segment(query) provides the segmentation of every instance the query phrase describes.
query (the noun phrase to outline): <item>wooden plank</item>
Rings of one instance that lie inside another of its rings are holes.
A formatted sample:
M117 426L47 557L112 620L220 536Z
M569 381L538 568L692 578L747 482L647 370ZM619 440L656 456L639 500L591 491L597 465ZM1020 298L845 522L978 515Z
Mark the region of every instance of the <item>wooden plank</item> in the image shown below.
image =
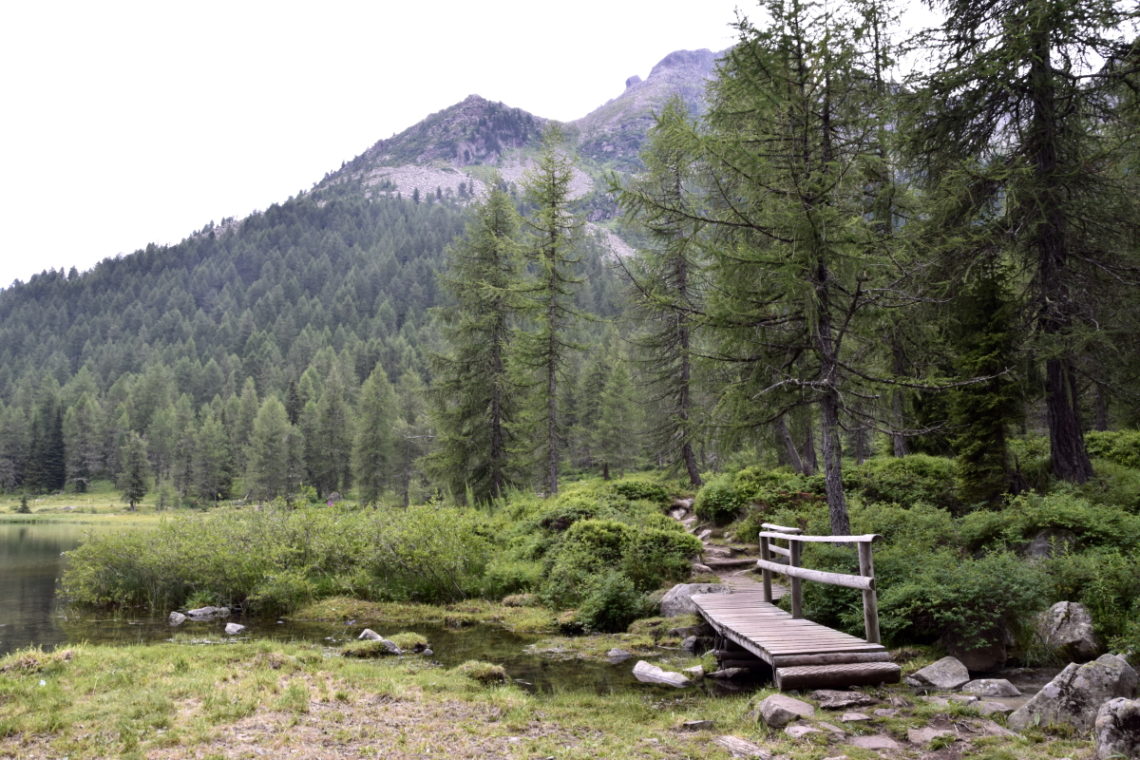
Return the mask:
M772 531L761 531L759 537L795 542L831 543L836 544L859 543L870 543L880 538L879 534L848 535L838 536L806 535L785 534Z
M874 579L866 576L835 573L787 565L768 560L758 559L755 564L762 569L780 573L793 579L793 588L800 579L807 580L854 589L867 590L874 588Z

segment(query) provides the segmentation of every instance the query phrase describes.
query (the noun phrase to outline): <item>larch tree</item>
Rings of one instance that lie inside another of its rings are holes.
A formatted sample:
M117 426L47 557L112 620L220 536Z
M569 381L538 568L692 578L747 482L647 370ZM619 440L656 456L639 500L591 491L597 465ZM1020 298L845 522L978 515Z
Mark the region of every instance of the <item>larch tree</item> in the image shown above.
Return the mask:
M570 338L570 329L580 316L573 300L581 280L575 273L579 263L578 240L582 223L570 209L573 168L570 159L561 151L558 132L547 133L542 153L524 181L525 200L532 210L524 219L528 234L523 246L533 271L533 280L521 290L534 329L520 336L520 361L537 374L535 398L539 399L537 448L544 491L549 498L558 492L563 433L559 407L559 381L570 353L578 348Z
M924 40L936 55L935 65L915 82L920 92L910 133L912 152L931 184L965 174L971 179L968 199L974 213L963 215L963 225L973 227L982 219L1011 253L1022 274L1021 309L1024 321L1032 327L1031 349L1041 362L1052 471L1058 477L1078 484L1089 479L1093 471L1084 443L1080 407L1079 361L1098 331L1098 280L1121 278L1120 252L1129 249L1135 197L1127 198L1107 180L1112 157L1129 144L1106 126L1120 118L1112 91L1123 78L1137 85L1137 68L1103 66L1130 50L1123 31L1137 18L1136 4L1119 0L989 0L938 0L932 4L947 17L941 28L927 33Z
M397 426L397 407L395 393L383 366L377 364L361 388L358 402L352 459L354 476L361 503L368 505L376 505L384 491L394 482L395 462L395 430Z
M640 329L634 340L641 352L641 363L650 391L647 401L653 444L665 462L683 469L691 485L698 488L702 483L696 453L699 426L696 417L695 336L703 308L700 284L699 238L703 225L697 213L687 209L697 161L693 146L684 137L693 131L681 101L669 102L649 134L648 146L642 157L647 169L641 177L623 189L619 198L629 218L647 231L650 241L624 269L630 283Z
M443 311L444 335L450 350L436 357L434 380L431 391L437 433L430 468L458 498L470 491L475 503L487 503L503 497L508 487L518 482L517 469L510 460L517 445L515 428L520 392L512 365L515 336L518 328L520 261L518 216L508 195L497 179L487 197L477 208L464 236L448 249L448 264L441 281L455 303Z

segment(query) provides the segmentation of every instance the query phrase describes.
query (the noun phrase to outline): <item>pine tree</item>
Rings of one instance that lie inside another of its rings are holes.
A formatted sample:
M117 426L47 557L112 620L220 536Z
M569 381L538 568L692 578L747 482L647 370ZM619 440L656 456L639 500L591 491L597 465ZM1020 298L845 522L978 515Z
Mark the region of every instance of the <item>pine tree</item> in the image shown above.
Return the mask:
M563 433L559 409L559 379L570 352L579 348L570 340L569 330L579 316L574 304L575 291L582 281L574 274L578 265L577 244L581 223L570 210L570 194L573 171L570 159L560 151L558 132L547 134L537 165L524 180L525 199L533 209L526 219L528 234L526 251L534 273L534 280L525 290L534 331L524 335L519 359L537 374L535 398L539 401L537 446L543 487L548 498L558 492Z
M514 427L519 390L510 365L516 329L519 273L518 218L509 197L497 182L485 201L475 209L475 217L461 240L449 247L448 268L441 282L455 300L454 307L444 311L444 334L451 351L437 358L432 394L437 431L436 447L430 469L458 496L469 490L478 504L499 499L517 478L509 459L516 444Z
M352 459L354 476L361 503L367 505L375 505L384 491L396 481L395 475L396 467L395 433L397 426L397 406L394 390L383 367L378 364L362 386L359 397Z
M284 404L275 396L270 396L262 404L254 420L247 455L246 487L252 499L260 501L291 497L299 485L298 444L300 437L295 427L289 423Z
M190 496L201 503L217 502L230 496L233 478L233 464L230 452L230 442L223 425L214 413L207 412L203 417L194 436L190 475Z

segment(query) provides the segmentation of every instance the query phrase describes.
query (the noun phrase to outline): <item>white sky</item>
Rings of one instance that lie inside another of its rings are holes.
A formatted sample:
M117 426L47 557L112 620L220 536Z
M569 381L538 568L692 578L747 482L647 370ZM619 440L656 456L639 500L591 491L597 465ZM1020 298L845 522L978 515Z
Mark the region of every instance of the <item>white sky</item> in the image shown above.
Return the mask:
M646 76L654 64L674 49L723 49L732 44L736 5L753 10L752 0L582 0L552 3L535 0L326 0L305 2L249 0L13 0L0 8L0 288L48 268L89 268L105 257L133 252L149 243L174 243L213 220L248 214L301 191L373 144L474 93L547 118L573 120L621 93L627 76Z

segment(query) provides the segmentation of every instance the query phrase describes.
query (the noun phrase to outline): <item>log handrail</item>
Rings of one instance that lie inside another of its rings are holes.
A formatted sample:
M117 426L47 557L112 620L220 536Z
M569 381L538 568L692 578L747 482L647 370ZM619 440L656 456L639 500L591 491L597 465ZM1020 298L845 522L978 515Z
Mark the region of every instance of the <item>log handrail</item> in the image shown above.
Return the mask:
M865 636L868 642L881 643L877 610L877 600L872 557L872 543L881 536L874 534L851 536L826 536L804 535L800 529L764 523L759 534L760 556L756 566L762 570L764 598L767 603L772 603L772 573L779 573L790 578L792 614L794 618L802 618L802 580L806 580L862 590ZM802 567L800 560L803 543L857 544L859 567L859 575L835 573ZM786 562L773 561L772 554L787 557ZM778 540L789 542L787 548L771 543Z

